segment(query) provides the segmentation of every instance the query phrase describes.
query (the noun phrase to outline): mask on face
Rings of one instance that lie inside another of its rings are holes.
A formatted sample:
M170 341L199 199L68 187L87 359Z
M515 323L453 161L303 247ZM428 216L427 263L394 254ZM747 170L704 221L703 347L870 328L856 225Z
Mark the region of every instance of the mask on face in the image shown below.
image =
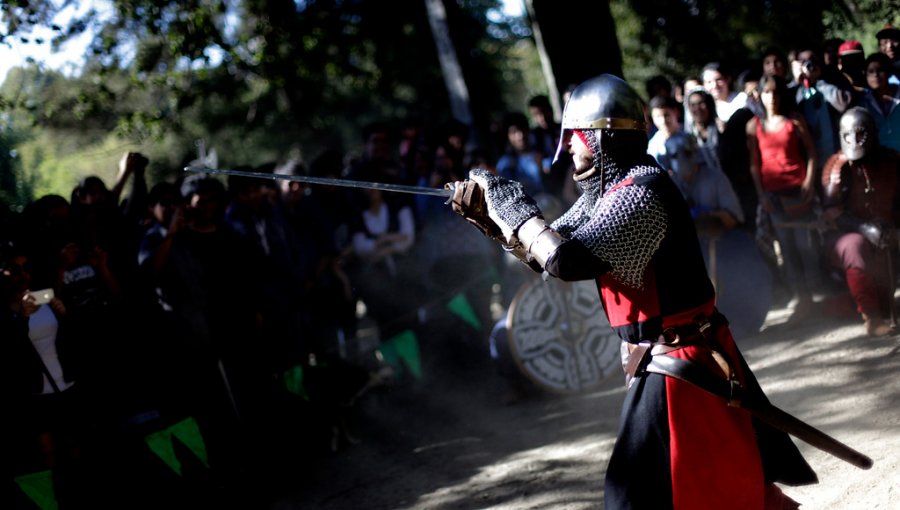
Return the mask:
M858 106L849 110L842 115L839 128L841 151L851 161L856 161L863 158L878 146L877 132L872 115L865 109Z

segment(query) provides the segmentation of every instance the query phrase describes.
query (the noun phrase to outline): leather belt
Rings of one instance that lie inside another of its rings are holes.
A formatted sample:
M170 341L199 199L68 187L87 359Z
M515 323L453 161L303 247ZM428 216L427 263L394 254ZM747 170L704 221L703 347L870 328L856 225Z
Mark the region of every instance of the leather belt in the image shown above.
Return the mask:
M743 409L762 422L804 441L808 444L862 469L870 469L874 463L871 458L773 405L760 393L746 391L734 377L724 380L712 374L705 368L693 362L664 355L652 358L645 366L645 371L681 380L724 400L731 406Z
M874 464L871 458L857 451L773 405L761 394L746 391L724 356L716 350L715 342L708 335L721 325L728 323L724 321L716 325L712 320L678 328L671 328L662 334L657 342L626 343L629 355L625 365L627 388L631 387L637 376L646 373L653 373L681 380L722 399L730 406L744 409L760 421L798 438L859 468L868 469ZM707 345L713 357L725 375L724 379L712 373L709 369L694 362L666 355L688 345Z
M626 386L630 387L633 383L636 376L642 373L653 356L664 355L687 346L701 345L710 348L713 357L722 370L726 377L730 379L734 377L734 372L725 357L714 348L714 342L710 340L711 334L718 328L728 324L727 319L721 314L717 312L709 318L698 317L694 323L675 326L666 328L655 342L645 341L638 343L624 343L629 354L624 366L626 377Z

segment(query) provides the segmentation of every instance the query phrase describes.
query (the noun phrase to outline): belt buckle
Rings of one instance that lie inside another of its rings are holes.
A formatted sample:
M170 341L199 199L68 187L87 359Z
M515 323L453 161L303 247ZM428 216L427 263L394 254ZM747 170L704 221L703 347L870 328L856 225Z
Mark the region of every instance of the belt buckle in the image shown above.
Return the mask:
M697 328L699 333L705 338L706 332L710 329L712 325L709 319L704 319L701 321L697 321Z
M669 345L678 345L681 340L681 336L677 332L674 327L669 327L662 330L659 340L662 344Z

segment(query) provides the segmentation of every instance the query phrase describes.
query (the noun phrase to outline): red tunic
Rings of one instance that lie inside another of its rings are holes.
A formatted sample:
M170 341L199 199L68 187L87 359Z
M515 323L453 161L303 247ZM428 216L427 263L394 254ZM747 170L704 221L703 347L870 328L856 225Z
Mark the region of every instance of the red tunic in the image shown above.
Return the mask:
M722 400L686 382L656 374L644 374L638 377L626 394L617 441L608 467L605 488L605 509L690 510L708 508L763 510L768 484L775 481L791 484L811 483L816 478L787 435L755 422L747 411L729 406ZM623 186L641 185L651 187L667 206L667 233L646 269L641 289L624 285L608 272L597 279L601 298L611 326L624 341L656 340L664 328L694 324L697 317L711 317L715 312L715 295L706 272L690 213L675 185L663 174L657 176L628 179L606 193L614 193ZM721 324L713 328L714 343L729 360L743 386L753 392L762 392L740 354L727 325ZM725 378L707 346L688 346L668 354L692 361Z
M806 162L802 155L800 138L795 125L790 118L786 118L780 129L774 132L765 132L761 122L757 117L756 122L756 133L761 159L761 165L760 174L763 191L778 191L801 186L806 176Z

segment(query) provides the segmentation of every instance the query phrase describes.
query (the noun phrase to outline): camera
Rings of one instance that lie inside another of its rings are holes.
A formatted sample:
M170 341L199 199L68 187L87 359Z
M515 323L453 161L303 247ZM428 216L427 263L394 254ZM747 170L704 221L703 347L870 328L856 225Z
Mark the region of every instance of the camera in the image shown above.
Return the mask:
M54 297L54 292L52 288L49 288L30 292L30 294L33 298L33 303L37 305L48 304Z

